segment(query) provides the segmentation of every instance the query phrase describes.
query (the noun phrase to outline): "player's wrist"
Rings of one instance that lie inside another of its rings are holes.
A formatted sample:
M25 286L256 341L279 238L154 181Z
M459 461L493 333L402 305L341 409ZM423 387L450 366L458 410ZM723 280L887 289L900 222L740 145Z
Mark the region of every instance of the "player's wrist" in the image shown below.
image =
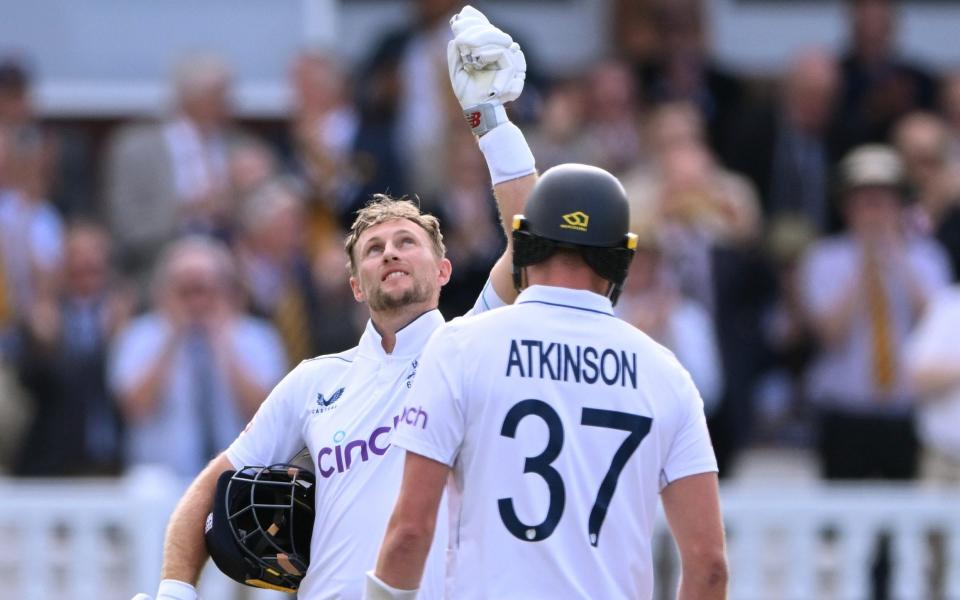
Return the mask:
M198 600L197 592L195 587L189 583L173 579L163 579L159 585L155 600Z
M491 130L485 135L479 139L479 147L486 161L493 185L530 175L536 172L535 160L522 132L514 123L508 121Z
M415 600L419 589L407 590L398 589L388 585L377 577L373 571L366 572L366 583L365 587L364 600Z
M479 138L501 125L509 122L509 118L502 103L496 100L492 100L463 108L463 114L465 119L473 134Z

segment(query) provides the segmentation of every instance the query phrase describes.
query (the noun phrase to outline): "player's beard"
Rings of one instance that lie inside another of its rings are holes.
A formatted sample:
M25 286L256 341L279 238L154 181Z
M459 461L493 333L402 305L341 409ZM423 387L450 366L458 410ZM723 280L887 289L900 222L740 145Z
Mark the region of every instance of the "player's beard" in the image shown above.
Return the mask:
M419 304L425 302L430 299L432 292L424 282L415 279L412 286L398 295L391 295L378 286L368 296L368 305L370 309L378 312L393 311L399 310L411 305Z

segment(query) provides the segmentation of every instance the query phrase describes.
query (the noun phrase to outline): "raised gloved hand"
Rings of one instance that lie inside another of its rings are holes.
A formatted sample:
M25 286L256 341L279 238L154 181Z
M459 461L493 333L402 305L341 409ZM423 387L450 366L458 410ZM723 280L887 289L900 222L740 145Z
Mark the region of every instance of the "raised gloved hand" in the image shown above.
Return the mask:
M518 44L507 34L491 24L481 12L470 6L466 6L450 20L454 38L448 45L447 54L449 73L454 92L474 133L479 136L507 120L503 104L516 99L522 92L526 74L526 60Z
M160 582L155 600L198 600L196 589L194 586L188 583L171 579L165 579ZM130 600L154 600L154 598L144 593L139 593Z

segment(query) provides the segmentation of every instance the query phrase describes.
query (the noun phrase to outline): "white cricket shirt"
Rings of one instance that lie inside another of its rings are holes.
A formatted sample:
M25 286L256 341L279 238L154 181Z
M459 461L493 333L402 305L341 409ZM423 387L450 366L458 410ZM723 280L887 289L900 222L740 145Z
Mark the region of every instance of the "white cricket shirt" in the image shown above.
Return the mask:
M703 403L689 375L669 352L634 327L614 317L609 299L590 292L534 285L521 294L515 305L445 325L433 336L421 358L420 371L408 401L418 420L401 419L393 444L453 467L450 511L455 516L452 531L451 597L458 599L603 598L651 599L653 580L651 540L659 492L674 479L718 470L704 418Z
M440 312L435 310L425 313L398 332L393 353L385 354L376 328L369 321L357 347L336 355L323 356L302 362L276 386L248 426L225 453L234 467L287 462L306 445L312 458L316 477L316 516L311 542L310 566L297 595L302 600L362 599L366 571L373 568L400 488L405 453L390 449L393 431L401 420L412 427L425 425L425 418L408 399L419 366L419 357L430 335L445 322ZM428 600L444 598L447 537L447 515L443 509L418 598ZM504 305L488 283L470 314Z

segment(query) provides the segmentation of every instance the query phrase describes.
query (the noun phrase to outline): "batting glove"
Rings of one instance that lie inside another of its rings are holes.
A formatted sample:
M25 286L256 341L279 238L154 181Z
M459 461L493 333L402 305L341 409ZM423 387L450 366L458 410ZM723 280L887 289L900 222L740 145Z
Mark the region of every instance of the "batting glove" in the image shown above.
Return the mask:
M481 12L469 5L451 19L451 26L454 36L447 49L448 68L453 89L463 110L468 124L476 135L481 136L498 125L508 120L502 104L519 98L524 85L526 73L526 61L520 46L507 34L491 24Z

